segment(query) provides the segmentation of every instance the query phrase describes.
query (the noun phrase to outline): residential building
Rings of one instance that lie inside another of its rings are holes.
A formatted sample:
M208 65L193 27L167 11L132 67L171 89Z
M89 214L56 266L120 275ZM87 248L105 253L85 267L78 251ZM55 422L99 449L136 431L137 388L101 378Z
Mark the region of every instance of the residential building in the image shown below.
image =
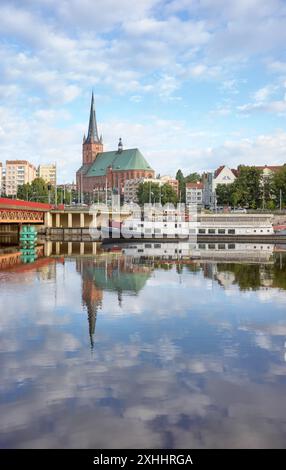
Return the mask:
M37 175L38 177L43 179L46 183L50 183L51 185L56 186L57 177L57 173L56 164L41 164L40 166L39 164L37 171Z
M144 177L127 180L124 185L124 202L133 202L138 203L137 193L140 183L150 183L157 184L160 186L167 184L171 186L178 196L178 191L179 187L178 182L175 178L165 175L165 176L154 178L144 178Z
M213 191L215 191L218 184L232 184L236 179L238 174L238 170L234 169L232 169L224 165L216 169L214 173L213 186Z
M214 189L214 174L211 172L207 172L202 175L203 193L203 206L206 208L214 208L216 204L216 195Z
M197 205L198 207L202 207L203 203L203 183L199 182L192 182L186 184L186 204L189 205Z
M6 163L5 188L5 194L8 196L13 196L17 194L17 189L19 185L22 185L27 183L31 183L36 177L37 172L35 166L25 160L7 160Z
M124 202L127 203L133 202L134 203L138 203L138 199L137 194L139 187L140 183L158 184L161 186L163 183L159 180L161 179L153 178L146 178L142 177L140 178L130 179L125 181L123 193L124 193Z
M262 177L265 178L266 178L273 175L274 174L278 171L282 169L286 164L282 165L270 166L267 165L261 166L256 166L256 168L262 171ZM239 172L239 168L238 166L238 170Z
M154 178L154 172L138 148L124 149L121 138L119 140L118 149L111 151L104 151L103 141L102 136L99 137L97 126L93 93L92 95L89 122L88 135L83 137L82 161L82 165L77 172L76 176L77 186L78 190L82 193L86 192L91 194L98 190L113 190L123 195L124 184L128 180L138 178Z
M160 177L160 182L161 180L162 184L168 184L173 188L177 195L179 194L179 184L178 180L168 175L165 175Z

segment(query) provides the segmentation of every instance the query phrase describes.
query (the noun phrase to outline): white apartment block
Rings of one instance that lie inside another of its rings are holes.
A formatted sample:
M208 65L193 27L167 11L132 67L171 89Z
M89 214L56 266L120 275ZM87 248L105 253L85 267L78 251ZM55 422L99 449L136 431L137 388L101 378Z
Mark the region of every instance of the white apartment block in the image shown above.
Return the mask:
M194 182L196 183L187 183L186 186L186 204L189 205L196 205L200 207L202 207L203 203L203 183L199 182Z
M5 186L5 194L8 196L13 196L17 194L17 190L18 186L28 183L31 183L36 177L36 168L32 164L25 160L7 160L6 163Z
M43 179L46 183L49 183L56 187L57 176L57 173L56 164L43 164L38 166L37 172L37 176Z

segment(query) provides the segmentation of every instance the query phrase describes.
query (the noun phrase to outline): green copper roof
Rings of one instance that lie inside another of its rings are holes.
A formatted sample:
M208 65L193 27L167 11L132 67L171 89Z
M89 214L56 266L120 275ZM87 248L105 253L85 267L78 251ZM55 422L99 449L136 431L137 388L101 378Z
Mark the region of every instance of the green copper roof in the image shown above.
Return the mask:
M90 165L89 164L86 164L82 165L78 171L78 172L84 174L82 175L86 175L90 167Z
M94 162L87 173L87 176L104 176L107 172L107 168L111 166L113 171L144 170L152 170L152 169L141 153L137 148L132 149L127 149L120 152L116 151L103 152L98 154Z

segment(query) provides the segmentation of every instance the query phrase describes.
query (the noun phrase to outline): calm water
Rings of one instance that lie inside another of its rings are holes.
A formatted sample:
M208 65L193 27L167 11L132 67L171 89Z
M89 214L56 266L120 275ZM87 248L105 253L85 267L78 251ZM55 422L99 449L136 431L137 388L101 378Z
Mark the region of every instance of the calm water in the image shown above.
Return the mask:
M256 262L246 256L244 262L233 262L229 259L173 262L129 256L121 253L101 253L95 256L51 256L27 265L18 265L0 272L0 447L89 448L171 447L175 448L286 447L286 255L279 253L264 256Z

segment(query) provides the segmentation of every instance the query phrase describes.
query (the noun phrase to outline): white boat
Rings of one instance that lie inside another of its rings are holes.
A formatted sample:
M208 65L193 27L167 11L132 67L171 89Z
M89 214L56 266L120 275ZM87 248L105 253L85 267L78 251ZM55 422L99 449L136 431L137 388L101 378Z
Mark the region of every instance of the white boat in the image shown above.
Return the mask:
M112 222L109 227L102 227L103 238L146 238L150 239L157 238L178 238L185 239L200 236L222 237L225 236L247 236L270 235L274 234L272 222L273 216L269 214L201 214L192 220L186 220L186 216L176 217L171 217L165 216L158 218L148 218L145 221L140 218L127 218L122 223L116 222Z

